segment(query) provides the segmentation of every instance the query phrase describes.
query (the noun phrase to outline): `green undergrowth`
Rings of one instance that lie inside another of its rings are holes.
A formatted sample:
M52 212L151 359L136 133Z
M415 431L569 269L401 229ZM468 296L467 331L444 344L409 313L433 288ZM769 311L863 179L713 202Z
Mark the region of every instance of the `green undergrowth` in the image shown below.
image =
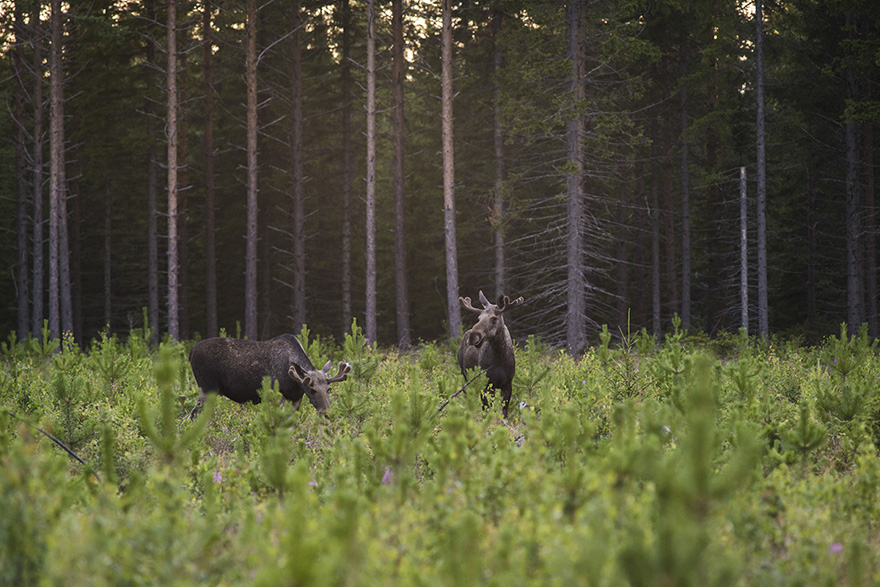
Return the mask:
M334 385L327 419L306 404L296 412L266 380L260 405L238 405L223 398L210 401L195 422L186 418L199 394L186 359L191 342L148 346L149 331L134 331L124 340L104 335L83 351L69 341L8 341L2 345L0 400L0 584L213 585L865 585L880 582L880 454L880 356L865 332L849 338L844 330L813 349L734 336L722 343L692 340L678 328L658 344L645 332L614 337L604 330L597 345L575 360L531 337L517 346L517 372L508 419L502 421L497 399L484 411L480 397L483 376L439 412L438 408L464 384L449 343L424 343L405 353L371 347L356 324L340 346L303 332L299 335L315 364L343 360L353 364L349 380ZM55 436L87 464L72 458L38 429Z

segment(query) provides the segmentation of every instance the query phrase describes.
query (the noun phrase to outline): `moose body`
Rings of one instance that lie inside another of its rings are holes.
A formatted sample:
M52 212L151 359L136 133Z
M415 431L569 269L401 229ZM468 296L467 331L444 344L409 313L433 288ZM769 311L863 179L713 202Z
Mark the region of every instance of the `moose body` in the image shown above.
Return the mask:
M503 319L503 313L523 302L522 296L512 301L508 296L500 295L496 304L489 303L481 290L478 297L484 308L480 309L473 306L469 297L459 298L459 302L464 309L479 313L478 322L462 336L458 352L458 360L463 376L467 377L467 371L476 367L485 371L489 383L483 393L500 389L502 400L502 414L506 417L512 391L512 384L515 373L515 356L511 337ZM485 395L483 399L485 405Z
M241 404L248 402L261 403L260 391L264 377L269 377L273 383L277 383L281 395L298 409L304 394L319 413L324 413L329 406L329 383L346 380L350 366L342 361L338 365L338 372L333 377L329 377L330 361L320 370L314 367L299 341L292 334L284 334L267 341L255 341L227 338L207 338L193 346L189 358L194 377L201 390L196 406L190 414L191 419L197 415L208 393L217 393Z

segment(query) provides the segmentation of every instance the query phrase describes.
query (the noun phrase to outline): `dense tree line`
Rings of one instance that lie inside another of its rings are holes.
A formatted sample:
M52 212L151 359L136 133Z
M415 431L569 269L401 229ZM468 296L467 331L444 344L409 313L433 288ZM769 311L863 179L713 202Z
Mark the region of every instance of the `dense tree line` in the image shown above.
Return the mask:
M713 335L748 324L751 332L796 333L812 338L834 331L841 320L878 330L874 157L880 56L880 4L867 0L706 1L572 0L567 3L528 0L265 2L254 0L40 2L3 0L0 137L0 252L7 268L0 276L0 329L39 337L44 318L55 335L64 330L85 341L105 328L120 332L148 320L156 331L180 338L228 333L264 338L308 324L313 332L340 337L355 317L373 339L402 346L455 333L460 325L457 295L523 295L527 301L511 327L516 335L534 334L577 353L603 324L663 334L678 314L685 327ZM740 207L740 169L747 178L745 208Z

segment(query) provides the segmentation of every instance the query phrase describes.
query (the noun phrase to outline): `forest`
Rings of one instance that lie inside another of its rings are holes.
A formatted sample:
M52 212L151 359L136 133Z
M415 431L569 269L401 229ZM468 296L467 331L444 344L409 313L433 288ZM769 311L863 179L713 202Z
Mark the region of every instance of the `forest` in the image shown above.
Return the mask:
M293 1L235 0L1 0L0 53L0 257L0 332L14 332L18 340L71 337L79 343L141 327L179 341L224 334L262 339L307 327L339 342L357 320L370 341L400 347L458 336L463 323L458 296L524 296L525 302L508 321L515 339L531 336L576 355L598 341L603 323L614 333L645 331L659 339L676 327L713 337L739 332L818 342L845 323L878 336L877 227L873 122L879 120L880 4L871 0L593 0Z

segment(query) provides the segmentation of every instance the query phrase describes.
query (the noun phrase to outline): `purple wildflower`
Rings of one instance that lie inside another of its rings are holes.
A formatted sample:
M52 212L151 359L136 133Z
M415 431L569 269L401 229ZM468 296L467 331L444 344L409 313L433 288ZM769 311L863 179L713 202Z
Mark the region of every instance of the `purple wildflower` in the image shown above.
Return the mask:
M829 552L834 554L839 553L843 551L843 547L842 543L838 542L836 542L831 544L829 548Z
M219 470L215 470L213 477L213 482L216 484L221 484L222 482L222 475L220 471Z
M309 485L312 486L316 487L318 485L316 481L313 480L309 482Z
M392 481L394 473L386 466L385 468L385 472L383 476L381 481L383 485L390 485Z

